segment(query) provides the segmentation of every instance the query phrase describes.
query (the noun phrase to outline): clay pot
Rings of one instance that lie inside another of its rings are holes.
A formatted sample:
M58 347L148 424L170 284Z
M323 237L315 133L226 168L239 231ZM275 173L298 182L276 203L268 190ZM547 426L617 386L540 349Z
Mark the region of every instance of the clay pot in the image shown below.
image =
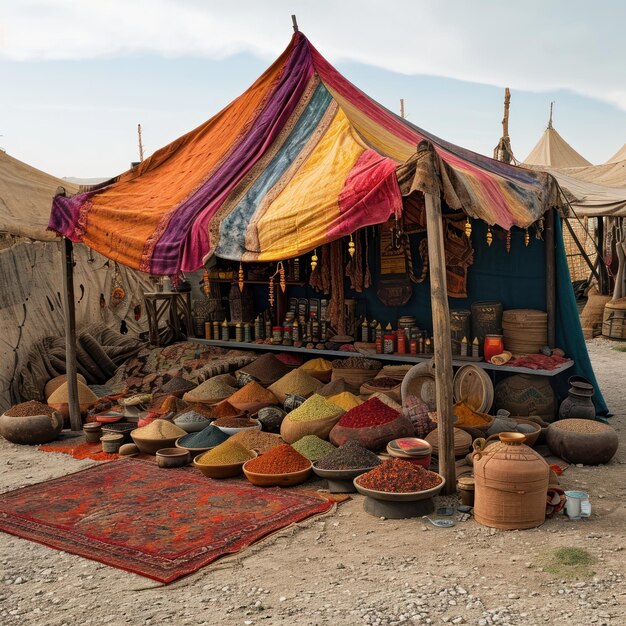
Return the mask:
M8 416L4 414L0 416L0 434L9 441L14 443L28 445L37 445L47 443L57 438L63 428L63 418L61 414L55 411L51 416L46 415L24 416Z
M573 464L595 465L608 463L618 449L618 436L616 431L609 425L585 419L567 419L555 422L548 427L546 437L548 445L552 453Z
M579 377L572 377L569 382L571 386L568 392L568 397L564 399L559 408L559 419L570 419L572 418L593 420L596 415L596 410L592 400L594 389L592 385Z

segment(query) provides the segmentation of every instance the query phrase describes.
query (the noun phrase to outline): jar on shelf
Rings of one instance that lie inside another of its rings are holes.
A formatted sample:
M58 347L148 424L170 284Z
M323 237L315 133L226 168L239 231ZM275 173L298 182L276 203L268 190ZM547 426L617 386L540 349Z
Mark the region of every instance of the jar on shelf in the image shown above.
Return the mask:
M485 361L490 362L493 356L501 354L504 350L504 346L503 335L489 334L485 336L484 345L484 357Z
M226 320L225 319L221 326L221 340L224 341L229 341L229 328L228 324Z
M274 326L272 330L272 343L276 345L278 345L282 343L283 335L283 327L281 326Z

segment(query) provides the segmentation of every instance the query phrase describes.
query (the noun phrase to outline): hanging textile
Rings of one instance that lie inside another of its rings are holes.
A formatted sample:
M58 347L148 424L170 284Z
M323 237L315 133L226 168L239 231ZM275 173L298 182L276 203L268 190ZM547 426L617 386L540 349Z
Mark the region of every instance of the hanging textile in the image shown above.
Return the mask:
M413 292L409 272L409 265L406 251L408 240L400 236L394 219L388 221L380 227L379 238L379 279L376 293L382 303L388 306L402 306L408 302Z

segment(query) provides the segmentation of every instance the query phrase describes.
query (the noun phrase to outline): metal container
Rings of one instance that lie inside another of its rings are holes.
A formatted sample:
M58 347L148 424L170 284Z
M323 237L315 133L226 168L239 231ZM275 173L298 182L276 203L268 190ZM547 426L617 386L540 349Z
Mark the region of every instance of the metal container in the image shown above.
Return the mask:
M476 302L471 305L471 329L472 339L478 337L479 353L482 357L485 336L489 334L502 335L502 321L503 307L501 303L497 302Z
M461 355L461 343L464 337L467 339L468 343L471 343L471 310L459 309L457 310L450 310L450 323L452 347L452 355Z

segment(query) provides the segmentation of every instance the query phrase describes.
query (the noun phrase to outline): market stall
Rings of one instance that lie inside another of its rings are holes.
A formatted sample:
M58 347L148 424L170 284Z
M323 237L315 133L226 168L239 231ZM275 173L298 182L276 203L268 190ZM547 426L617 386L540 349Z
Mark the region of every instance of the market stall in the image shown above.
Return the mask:
M182 273L204 268L204 316L197 306L197 324L217 347L232 341L252 347L252 341L271 342L312 357L311 349L345 354L345 342L354 343L365 320L381 322L368 332L364 353L376 356L378 338L388 356L408 360L424 358L434 358L436 409L439 416L440 472L455 488L452 421L453 341L449 305L467 310L480 301L496 302L501 309L530 309L543 312L546 357L557 367L565 365L592 382L597 410L606 411L587 356L565 263L559 220L554 217L561 203L557 185L550 175L509 166L440 140L380 106L342 77L298 31L283 54L245 93L207 122L162 149L132 169L86 193L55 197L49 227L72 242L80 241L117 262L179 283ZM460 349L455 360L483 358L483 335L470 329L464 355L463 336L455 337ZM294 341L295 321L304 323L300 340ZM555 370L541 366L541 359L534 359L534 372ZM412 318L401 334L397 332L403 316ZM225 295L229 310L219 310ZM228 294L219 293L220 285L227 285Z

